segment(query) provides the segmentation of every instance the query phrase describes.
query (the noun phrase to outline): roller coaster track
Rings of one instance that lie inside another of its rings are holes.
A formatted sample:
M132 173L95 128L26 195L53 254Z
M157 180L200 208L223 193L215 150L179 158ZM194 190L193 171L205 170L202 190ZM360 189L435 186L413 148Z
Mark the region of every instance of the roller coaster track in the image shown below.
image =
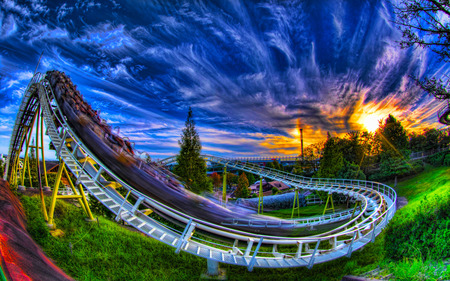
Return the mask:
M24 95L12 134L5 177L11 177L16 173L15 166L18 161L29 125L38 108L42 109L48 135L56 149L56 154L77 179L77 184L82 184L85 189L116 215L116 220L122 220L143 233L175 248L175 252L184 251L211 261L243 266L247 267L250 271L255 267L278 268L305 266L310 268L315 264L329 261L344 256L350 256L352 252L373 241L394 215L396 208L396 192L390 187L380 183L356 180L328 179L312 179L254 165L213 156L204 156L209 161L284 182L293 187L310 190L317 190L345 195L362 202L362 210L353 217L345 219L322 218L331 223L342 222L322 232L312 231L307 235L288 237L261 234L260 229L283 226L294 229L308 225L305 221L268 220L263 216L256 219L229 219L222 224L215 224L168 206L149 196L140 192L114 173L111 168L100 160L87 146L68 124L62 110L54 97L53 90L45 75L37 73L32 79ZM106 173L129 191L125 198L109 185L101 176ZM177 227L157 217L146 215L141 206L149 207L156 213L177 222L182 227ZM244 231L235 227L243 224L253 231ZM92 160L94 165L87 165L86 157ZM210 236L193 234L197 230ZM133 197L137 200L130 203L129 197ZM170 174L161 169L162 173ZM136 159L137 163L142 160Z

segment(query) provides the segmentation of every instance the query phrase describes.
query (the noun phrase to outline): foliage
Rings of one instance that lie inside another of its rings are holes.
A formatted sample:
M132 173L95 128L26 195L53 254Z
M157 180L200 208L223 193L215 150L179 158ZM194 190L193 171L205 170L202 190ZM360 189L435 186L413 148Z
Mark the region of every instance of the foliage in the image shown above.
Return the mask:
M247 178L245 173L242 173L239 177L238 181L238 185L236 190L235 193L235 197L238 198L248 198L250 195L251 191L249 188L249 182Z
M323 152L325 141L320 142L309 145L304 149L303 154L303 158L298 161L291 171L291 173L306 176L312 176L319 168L319 161L316 161L323 156Z
M413 46L419 46L423 48L427 48L438 55L444 62L450 62L450 54L449 50L450 44L450 27L444 19L450 15L450 3L447 1L425 0L401 0L397 6L395 6L396 22L403 34L403 39L400 43L401 47L406 48ZM430 78L426 77L422 78L416 78L417 84L425 91L433 95L440 100L446 100L450 99L450 95L448 85L448 75L443 79Z
M448 242L450 238L450 198L448 181L450 180L450 173L447 167L428 170L408 180L399 183L397 188L398 196L405 196L409 202L407 206L397 211L396 215L389 225L386 235L386 246L387 256L394 260L400 260L404 257L408 258L424 260L440 260L450 256L450 246Z
M358 165L349 162L345 160L344 162L344 166L340 169L337 175L338 178L347 179L351 179L366 180L366 176L365 175Z
M284 171L284 169L282 165L275 159L274 161L273 159L273 168L277 170Z
M322 178L335 178L337 175L340 169L342 169L344 162L343 154L339 146L339 138L332 137L328 132L328 137L324 147L324 152L323 156L318 173L318 176Z
M424 170L424 166L422 160L411 161L407 161L404 159L396 159L387 157L381 160L380 166L380 170L376 173L369 176L370 180L380 181L391 180L396 177L400 178L416 174Z
M398 260L404 257L415 258L423 260L431 259L436 260L441 260L450 256L450 245L448 242L450 239L450 194L444 196L438 196L431 199L423 198L417 208L411 212L407 213L407 219L405 213L401 213L397 219L393 221L392 227L389 228L386 239L386 248L389 257L393 259Z
M255 177L254 176L252 173L250 173L246 174L246 175L250 185L254 184L256 181Z
M211 177L213 185L216 188L221 187L223 184L221 176L216 172L213 172L210 177Z
M272 190L272 195L276 195L280 192L278 188L276 187L272 187L271 192Z
M441 166L449 166L450 164L450 153L449 151L445 151L432 155L428 156L424 161L427 163L432 165L436 167Z
M227 186L231 186L237 184L238 184L238 178L239 178L236 174L229 172L228 171L226 175L227 177L226 182L227 180Z
M448 146L450 142L450 138L448 132L448 131L433 129L426 129L420 134L414 132L409 135L409 146L410 150L415 152L428 151Z
M206 175L206 164L204 160L200 155L201 149L202 148L199 136L196 130L191 108L189 108L188 116L183 131L181 140L178 142L180 146L180 151L177 157L177 164L174 168L174 172L182 179L193 192L200 193L204 191L212 191L212 183Z
M407 135L406 131L400 122L393 115L389 115L380 126L377 130L375 135L381 144L381 157L388 158L409 158L409 149L408 151L409 144Z
M386 266L394 277L395 275L395 280L402 280L407 281L418 280L448 280L450 277L450 269L447 269L443 262L423 261L420 259L405 259L397 263L391 262Z

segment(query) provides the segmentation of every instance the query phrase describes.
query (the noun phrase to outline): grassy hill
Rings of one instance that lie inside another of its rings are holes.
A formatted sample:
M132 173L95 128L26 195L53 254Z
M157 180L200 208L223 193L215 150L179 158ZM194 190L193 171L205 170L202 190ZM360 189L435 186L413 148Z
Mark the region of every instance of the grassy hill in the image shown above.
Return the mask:
M380 267L384 275L389 274L400 280L436 280L440 277L449 276L442 261L450 256L448 242L450 238L450 169L445 167L426 170L414 177L399 182L397 187L398 195L406 197L410 203L400 210L384 232L378 236L375 242L368 245L363 249L352 254L352 258L342 258L328 263L315 265L311 270L304 268L282 269L265 269L255 268L253 272L248 272L246 268L221 264L221 268L226 270L228 280L261 280L261 275L266 280L339 280L345 275L351 274L357 275ZM60 267L77 280L198 280L206 268L206 260L185 253L175 254L174 249L128 228L99 216L99 223L86 222L82 210L69 203L58 201L56 212L56 224L66 235L56 238L50 235L41 213L38 198L22 196L21 200L25 208L28 220L28 229L33 238L42 246L44 250Z

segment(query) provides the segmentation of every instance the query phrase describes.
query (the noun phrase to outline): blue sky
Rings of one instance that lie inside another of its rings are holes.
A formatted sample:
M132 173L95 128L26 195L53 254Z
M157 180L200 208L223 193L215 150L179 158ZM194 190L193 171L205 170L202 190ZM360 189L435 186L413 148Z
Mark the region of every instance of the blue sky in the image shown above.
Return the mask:
M225 156L295 155L299 153L298 123L303 128L306 145L323 140L328 132L338 136L350 130L366 129L369 123L393 113L410 131L439 126L436 113L442 105L416 87L410 76L444 77L450 71L428 51L419 48L402 50L397 46L401 35L392 22L392 9L386 1L142 1L19 1L3 0L0 5L0 153L7 153L11 131L20 101L42 51L44 55L37 71L43 72L53 69L64 71L70 76L88 102L114 127L120 127L120 133L135 142L137 149L149 152L156 159L175 154L189 106L192 106L204 153Z

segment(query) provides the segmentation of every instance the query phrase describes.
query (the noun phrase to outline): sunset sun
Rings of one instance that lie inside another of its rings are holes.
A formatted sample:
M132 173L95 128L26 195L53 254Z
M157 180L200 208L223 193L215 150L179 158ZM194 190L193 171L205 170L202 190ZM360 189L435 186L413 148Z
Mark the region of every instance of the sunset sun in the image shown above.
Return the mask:
M379 125L379 120L382 119L378 116L374 114L369 114L362 119L362 122L361 122L365 129L370 132L375 132L377 129Z

